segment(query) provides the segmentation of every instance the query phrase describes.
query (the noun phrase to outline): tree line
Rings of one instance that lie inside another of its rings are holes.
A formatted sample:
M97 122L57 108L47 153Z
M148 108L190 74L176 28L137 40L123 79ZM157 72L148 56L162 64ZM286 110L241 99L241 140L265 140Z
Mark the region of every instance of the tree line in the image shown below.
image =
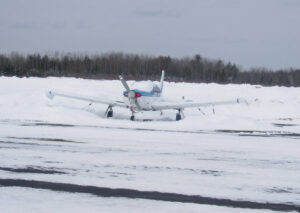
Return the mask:
M93 79L117 79L119 74L123 74L127 79L140 80L150 79L151 80L157 80L160 76L162 68L167 71L166 80L171 81L200 82L209 83L213 82L222 84L233 83L242 84L240 83L258 84L266 86L271 86L275 85L284 86L291 86L300 87L300 69L276 70L269 70L265 68L253 68L249 70L242 70L242 68L229 62L227 63L221 60L214 60L205 58L198 54L193 57L176 58L172 58L168 56L152 56L132 54L117 53L113 53L98 55L66 54L32 54L24 55L17 53L10 54L0 54L0 76L37 77L46 77L50 76L61 77L75 77Z

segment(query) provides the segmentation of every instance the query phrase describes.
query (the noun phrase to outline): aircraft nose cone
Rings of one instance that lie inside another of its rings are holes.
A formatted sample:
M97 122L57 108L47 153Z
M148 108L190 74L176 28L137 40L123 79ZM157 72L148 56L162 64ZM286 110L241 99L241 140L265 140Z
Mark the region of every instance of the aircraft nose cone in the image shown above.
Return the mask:
M129 91L128 94L128 98L135 98L135 96L136 96L134 91Z

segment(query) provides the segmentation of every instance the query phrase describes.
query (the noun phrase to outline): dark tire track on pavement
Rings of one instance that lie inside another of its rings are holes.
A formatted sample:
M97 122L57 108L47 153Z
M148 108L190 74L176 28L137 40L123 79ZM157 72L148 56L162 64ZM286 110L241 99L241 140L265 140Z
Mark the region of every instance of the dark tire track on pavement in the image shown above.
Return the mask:
M233 200L227 199L216 198L206 197L195 195L188 195L172 193L168 193L153 191L142 191L130 189L122 189L103 187L80 185L64 183L60 183L41 181L32 180L14 179L0 179L0 186L5 187L25 187L39 189L45 189L49 190L66 192L75 193L87 193L103 197L111 197L139 199L145 199L163 201L189 203L212 205L230 207L238 208L261 209L265 209L277 211L296 211L300 212L300 206L291 204L277 203L263 203L252 201Z

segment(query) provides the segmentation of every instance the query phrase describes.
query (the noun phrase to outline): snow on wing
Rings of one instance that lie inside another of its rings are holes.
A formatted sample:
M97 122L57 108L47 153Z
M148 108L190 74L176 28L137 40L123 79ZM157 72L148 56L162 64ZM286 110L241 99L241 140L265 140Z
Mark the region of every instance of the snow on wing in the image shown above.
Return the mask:
M57 92L51 91L47 91L46 95L47 95L48 98L53 99L55 95L56 96L59 96L72 99L87 101L89 102L96 103L106 104L113 107L113 106L117 106L121 107L128 108L128 105L121 101L115 101L104 98L100 98L89 96L83 96L75 95L68 93Z
M233 104L246 103L247 105L247 101L243 99L239 98L236 99L231 101L207 102L193 102L175 103L162 102L160 103L155 103L151 106L153 110L158 110L175 109L180 109L196 107L203 107L221 105L226 105Z

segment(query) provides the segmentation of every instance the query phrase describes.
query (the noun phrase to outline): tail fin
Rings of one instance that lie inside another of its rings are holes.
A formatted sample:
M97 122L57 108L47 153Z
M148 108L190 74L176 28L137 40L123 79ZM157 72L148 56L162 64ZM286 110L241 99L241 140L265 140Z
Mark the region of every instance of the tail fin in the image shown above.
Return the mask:
M162 92L163 88L164 78L165 72L163 69L162 71L160 83L160 92Z

